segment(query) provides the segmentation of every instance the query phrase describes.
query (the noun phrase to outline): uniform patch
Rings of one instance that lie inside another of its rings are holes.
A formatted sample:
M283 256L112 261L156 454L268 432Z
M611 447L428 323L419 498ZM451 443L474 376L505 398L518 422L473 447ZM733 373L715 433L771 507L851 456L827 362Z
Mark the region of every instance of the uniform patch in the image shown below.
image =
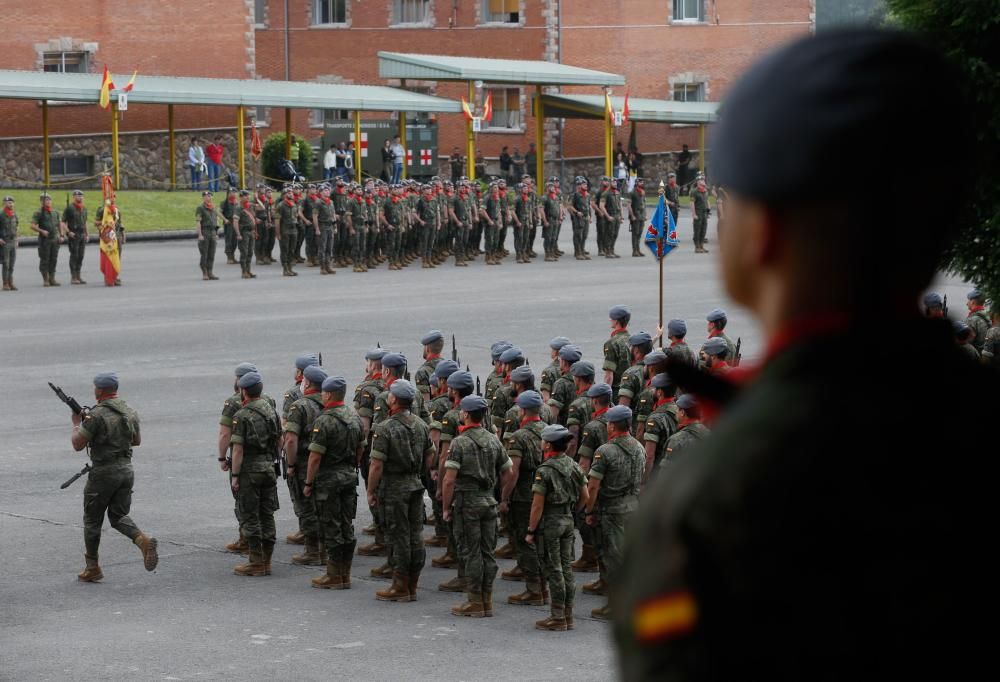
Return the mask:
M648 429L649 428L655 427L655 422L653 421L648 421L646 425Z
M692 630L697 621L697 604L692 594L687 589L654 598L637 606L633 614L633 629L638 640L647 644L659 642L688 633Z

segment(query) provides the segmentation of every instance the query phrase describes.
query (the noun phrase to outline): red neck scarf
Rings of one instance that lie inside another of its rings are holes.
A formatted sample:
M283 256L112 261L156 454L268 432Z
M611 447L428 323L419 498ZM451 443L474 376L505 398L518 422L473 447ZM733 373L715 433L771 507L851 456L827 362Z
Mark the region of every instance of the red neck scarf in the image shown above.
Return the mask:
M730 365L725 361L720 361L717 365L713 365L710 370L710 373L714 375L716 374L723 373L728 369L730 369Z
M605 413L611 408L607 407L604 407L597 410L592 413L592 419L596 419Z
M969 309L969 313L968 316L972 316L974 313L985 309L985 305L974 305Z
M544 461L566 453L553 450L543 454Z
M372 374L370 378L373 380L381 379L382 377L382 372L379 371Z
M789 323L772 336L767 345L763 365L791 346L806 339L842 329L847 327L850 321L848 314L844 312L832 312L803 318Z
M478 428L482 428L482 423L474 423L459 427L459 434L463 433L467 430Z
M42 210L46 212L47 213L51 213L51 207L49 206L43 206Z
M579 192L580 196L586 197L588 195L588 191L585 189L580 189Z
M593 384L590 384L579 390L578 390L576 394L578 397L584 395L589 389Z
M711 338L717 337L722 335L723 331L718 329L714 329L709 333L708 337Z
M307 396L321 392L318 389L311 387L310 388L304 391L302 395Z
M541 421L540 417L536 416L529 416L521 420L520 424L520 428L524 428L526 424L533 422L537 422Z
M323 196L322 199L324 203L328 205L331 203L332 203L332 199L329 197Z
M83 201L81 200L79 201L74 201L73 204L76 209L81 210L84 208Z
M707 192L707 188L698 188L695 190L701 193L705 193Z
M227 202L231 204L233 204L237 203L237 197L235 196L227 196Z
M211 211L214 210L214 206L211 201L208 202L203 204L203 205L206 209Z
M325 403L324 404L324 408L327 409L343 406L345 402L341 401L330 401Z
M246 201L242 203L242 207L245 209L249 209L251 205L252 204L248 201Z
M286 204L291 207L295 206L295 204L294 199L290 198L286 198L285 201Z
M624 333L628 333L627 327L623 329L617 329L611 332L611 333L610 337L613 338L618 335Z
M672 403L674 400L673 396L656 401L654 409L658 408L659 406Z
M5 206L4 208L4 212L8 217L12 217L14 214L13 208Z
M433 353L435 354L430 354L426 356L425 360L429 361L431 360L438 359L442 358L440 354Z
M388 391L391 387L392 383L398 378L391 376L386 379L385 384L385 390L387 390Z
M396 195L392 195L391 198L392 203L399 203L400 199L400 197Z
M670 344L671 348L672 347L685 343L683 340L672 340Z
M404 408L401 406L396 405L398 406L391 407L389 412L391 417L392 416L403 411L406 411L410 408Z
M110 394L100 399L99 402L103 402L107 400L114 399L118 398L117 392Z

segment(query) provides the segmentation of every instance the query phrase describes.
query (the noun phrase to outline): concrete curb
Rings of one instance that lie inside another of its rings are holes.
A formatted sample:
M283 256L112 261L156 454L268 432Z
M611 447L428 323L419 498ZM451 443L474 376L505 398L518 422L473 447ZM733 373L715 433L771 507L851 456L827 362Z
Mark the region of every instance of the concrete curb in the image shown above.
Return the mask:
M126 242L161 241L184 239L196 239L196 232L193 228L189 230L170 230L143 232L126 232ZM38 242L37 237L20 237L18 241L19 247L37 246ZM98 235L91 234L88 239L88 243L97 243L99 239Z

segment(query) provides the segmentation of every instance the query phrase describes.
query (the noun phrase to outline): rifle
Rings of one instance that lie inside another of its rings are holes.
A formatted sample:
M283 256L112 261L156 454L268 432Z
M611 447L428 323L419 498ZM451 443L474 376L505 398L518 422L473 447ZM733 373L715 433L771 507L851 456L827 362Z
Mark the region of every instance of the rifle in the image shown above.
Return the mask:
M741 353L741 337L738 338L735 348L733 363L734 368L740 366L742 356Z
M60 489L65 489L71 485L77 480L90 471L92 467L89 463L84 466L82 470L74 475L69 479L62 484L61 483Z
M457 351L455 335L452 333L452 360L460 364L460 362Z
M945 316L947 316L948 312L948 299L946 294L943 298L943 305L942 309L944 317Z
M477 375L476 382L476 388L475 392L477 396L482 396L482 393L480 379Z
M63 390L52 383L48 382L49 387L55 392L58 398L68 406L69 406L74 414L82 416L89 412L89 408L80 405L74 398L67 396Z

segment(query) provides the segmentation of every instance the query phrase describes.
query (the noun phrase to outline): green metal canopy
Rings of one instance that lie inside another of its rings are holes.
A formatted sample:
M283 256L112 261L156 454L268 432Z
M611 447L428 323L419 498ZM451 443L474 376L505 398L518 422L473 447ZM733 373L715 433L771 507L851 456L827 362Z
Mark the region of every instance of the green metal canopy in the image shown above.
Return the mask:
M629 97L629 120L637 122L684 123L691 124L714 123L717 119L719 102L687 102ZM605 98L601 95L583 95L545 94L540 97L545 117L567 118L603 119L605 115ZM622 110L624 103L624 97L611 97L613 108L618 111Z
M146 76L139 74L127 99L132 103L300 108L311 109L338 109L354 111L414 111L444 113L461 112L460 102L384 86L319 83L315 82L223 79L187 77ZM98 103L102 74L59 73L28 71L0 70L0 99L22 99ZM113 102L130 77L126 73L111 77L119 89L111 92Z
M546 61L493 59L487 58L415 54L378 51L380 78L390 78L443 81L484 81L490 83L508 83L532 85L579 85L602 86L625 85L625 76Z

